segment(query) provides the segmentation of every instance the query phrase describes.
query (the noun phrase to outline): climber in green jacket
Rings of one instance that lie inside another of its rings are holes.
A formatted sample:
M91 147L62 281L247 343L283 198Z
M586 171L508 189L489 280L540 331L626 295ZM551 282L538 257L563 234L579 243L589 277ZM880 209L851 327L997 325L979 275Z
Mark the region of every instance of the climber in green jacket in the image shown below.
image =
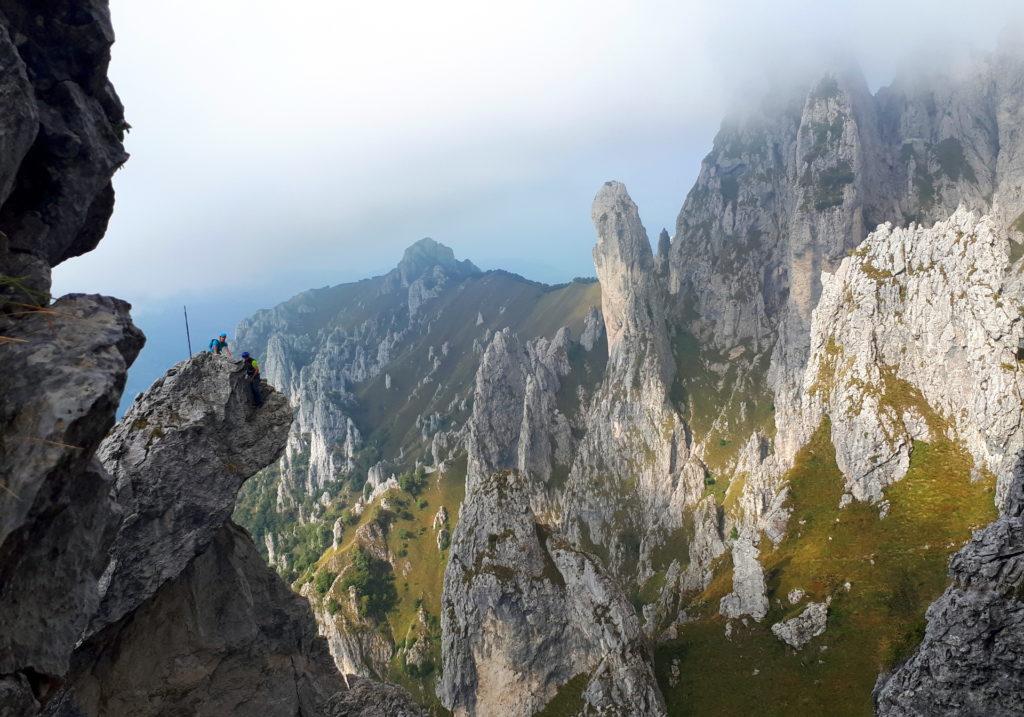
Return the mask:
M243 352L241 356L243 360L243 368L245 376L249 384L255 406L259 408L263 402L260 389L261 379L260 371L258 362L247 352Z

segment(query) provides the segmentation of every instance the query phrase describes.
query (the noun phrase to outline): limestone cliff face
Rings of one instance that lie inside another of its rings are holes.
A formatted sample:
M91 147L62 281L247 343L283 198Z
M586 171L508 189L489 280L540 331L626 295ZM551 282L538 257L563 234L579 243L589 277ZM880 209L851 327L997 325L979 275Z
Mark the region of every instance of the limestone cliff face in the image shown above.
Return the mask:
M1018 453L1024 448L1024 427L1020 424L1024 379L1014 355L1024 329L1019 308L1024 297L1006 282L1012 271L1007 234L992 219L961 210L930 228L891 229L887 224L874 233L833 274L824 277L825 289L814 316L809 366L804 379L802 415L791 423L802 422L805 441L826 413L831 419L832 441L851 496L858 500L881 500L883 487L906 474L914 439L931 442L941 434L964 445L973 458L976 472L989 471L997 476L999 501L1011 482Z
M1005 492L1018 440L1017 373L1008 351L1019 333L1010 259L1011 226L1020 214L1021 152L1018 109L1022 99L1020 53L1009 46L956 75L904 76L872 97L857 70L834 71L802 90L777 93L753 112L725 123L683 208L668 254L669 321L697 337L709 364L724 355L737 374L768 388L774 413L750 434L727 437L740 448L720 462L729 475L744 477L739 497L725 522L734 530L733 563L739 567L734 591L722 610L756 615L764 609L762 578L752 551L764 534L777 543L787 531L787 487L782 477L823 416L832 418L832 437L851 498L881 500L883 487L905 474L913 441L941 434L967 445L979 471L989 470L999 476L1000 494ZM914 220L935 228L873 236L860 244L881 223L904 227ZM986 217L979 228L956 211L960 207ZM842 353L839 332L857 347ZM905 388L909 393L895 409L892 397ZM708 443L697 436L698 452L706 456Z
M656 273L652 250L637 209L621 183L609 182L596 195L592 214L599 239L593 253L602 289L603 314L608 336L609 356L607 370L584 419L585 433L575 457L566 490L564 519L567 532L576 544L597 546L604 552L613 571L624 574L640 568L632 577L642 583L650 573L650 551L672 531L683 527L683 507L697 504L704 487L704 467L691 452L691 436L682 417L669 401L670 381L675 369L669 342L663 287Z
M833 71L803 91L776 92L756 110L725 122L681 211L669 254L671 292L678 295L681 309L694 311L698 318L694 330L723 349L747 341L764 346L791 312L807 325L820 293L820 273L834 271L842 257L879 224L889 220L900 227L916 219L929 224L949 216L960 205L982 213L994 208L999 226L1007 227L1019 216L1022 148L1019 134L1022 60L1017 50L1009 46L958 75L904 76L871 97L858 70Z
M545 499L559 487L549 485L552 458L570 449L566 418L555 408L560 379L571 371L566 360L568 337L563 329L553 342L534 340L524 350L512 332L497 333L484 355L478 374L468 441L467 490L445 574L441 619L443 672L438 691L443 703L457 714L478 715L492 714L531 715L540 709L574 678L583 677L581 699L593 709L655 715L664 713L663 701L653 676L650 653L634 609L596 559L576 549L551 525L543 523L534 506L550 506Z
M799 410L810 351L811 317L823 291L822 276L834 274L843 258L882 222L902 227L915 220L927 225L947 218L960 206L990 216L996 229L1006 231L1021 213L1022 154L1019 126L1022 60L1018 51L1009 46L957 74L907 75L871 96L857 70L831 72L804 90L776 93L756 110L725 123L682 210L669 252L669 288L677 321L700 339L705 351L729 352L731 364L758 368L761 357L771 356L765 379L777 412L769 431L778 429L775 445L780 466L768 467L771 474L785 468L806 435L790 412Z
M789 529L788 486L782 477L797 452L827 417L838 466L845 478L844 506L853 500L877 502L882 515L888 512L883 490L906 474L917 442L951 441L971 454L976 476L995 475L999 506L1013 481L1024 438L1021 425L1022 374L1014 354L1023 330L1019 308L1024 300L1008 234L992 216L981 217L963 208L928 229L917 224L902 230L885 224L872 234L831 274L822 275L823 293L812 317L809 364L801 379L799 393L794 403L777 403L774 448L761 436L752 436L737 465L746 477L734 515L739 534L733 548L735 590L722 605L723 614L764 615L764 578L753 549L762 533L777 543Z
M513 469L520 471L529 481L532 507L535 513L552 517L560 515L561 485L556 485L558 474L566 475L576 447L569 419L559 408L558 395L562 388L562 381L571 371L568 357L573 345L564 327L550 341L544 338L532 340L524 347L516 335L507 329L496 333L481 360L474 396L473 419L469 422L467 483L496 470Z
M458 715L533 715L575 678L582 677L580 700L599 712L657 715L666 713L653 673L650 651L634 610L622 592L594 558L573 548L562 536L538 522L529 507L528 485L519 471L505 471L477 477L463 507L462 515L453 539L451 560L446 571L442 615L442 652L444 668L438 690L443 703Z

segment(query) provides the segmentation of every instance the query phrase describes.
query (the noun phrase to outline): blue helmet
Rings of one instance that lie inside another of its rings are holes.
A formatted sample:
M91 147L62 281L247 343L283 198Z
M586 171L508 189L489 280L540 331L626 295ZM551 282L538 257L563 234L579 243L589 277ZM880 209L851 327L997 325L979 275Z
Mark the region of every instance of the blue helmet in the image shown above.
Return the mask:
M240 356L244 359L251 357L250 356L249 352L243 352Z
M220 339L221 338L226 338L227 334L226 332L223 332L219 334Z

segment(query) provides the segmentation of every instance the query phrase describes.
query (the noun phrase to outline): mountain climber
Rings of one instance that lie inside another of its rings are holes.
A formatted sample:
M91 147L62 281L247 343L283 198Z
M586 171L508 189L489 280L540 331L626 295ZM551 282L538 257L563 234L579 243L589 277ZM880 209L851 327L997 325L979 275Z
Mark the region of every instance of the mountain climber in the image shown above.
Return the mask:
M212 339L209 344L209 351L216 354L220 354L223 350L230 359L232 356L231 351L228 345L226 333L221 333L219 336Z
M243 360L243 367L246 378L249 384L255 406L258 408L262 405L263 401L260 390L261 376L258 362L247 352L243 352L241 356Z

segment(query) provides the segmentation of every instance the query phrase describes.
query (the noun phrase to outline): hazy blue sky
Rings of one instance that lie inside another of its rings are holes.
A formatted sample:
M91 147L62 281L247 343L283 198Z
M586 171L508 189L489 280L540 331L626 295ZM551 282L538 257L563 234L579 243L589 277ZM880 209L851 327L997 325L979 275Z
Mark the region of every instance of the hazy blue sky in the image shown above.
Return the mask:
M111 72L133 128L127 142L132 158L116 179L118 202L108 235L98 250L57 270L57 290L99 290L144 304L213 288L258 291L272 284L296 289L365 275L394 265L403 247L422 236L433 236L485 267L502 266L548 281L591 273L589 203L601 182L612 177L626 181L652 234L673 221L723 114L736 99L762 92L765 72L808 65L844 46L859 58L873 84L888 80L899 63L930 45L944 49L952 39L991 46L1016 0L953 2L934 0L599 2L594 0L442 1L244 0L111 0L117 42Z
M349 0L111 0L116 39L111 74L133 128L126 143L132 157L116 178L117 204L107 237L93 253L67 262L55 271L55 292L94 291L120 296L135 304L137 321L157 342L171 306L194 303L200 339L258 307L271 305L305 288L355 279L391 268L409 243L429 235L485 268L502 267L545 282L592 274L589 205L602 181L613 178L626 182L652 235L674 220L724 113L739 102L760 98L768 76L820 69L823 59L847 53L859 59L873 87L886 82L908 57L924 64L958 46L991 47L1019 0L865 0L681 1L518 0L514 2Z

